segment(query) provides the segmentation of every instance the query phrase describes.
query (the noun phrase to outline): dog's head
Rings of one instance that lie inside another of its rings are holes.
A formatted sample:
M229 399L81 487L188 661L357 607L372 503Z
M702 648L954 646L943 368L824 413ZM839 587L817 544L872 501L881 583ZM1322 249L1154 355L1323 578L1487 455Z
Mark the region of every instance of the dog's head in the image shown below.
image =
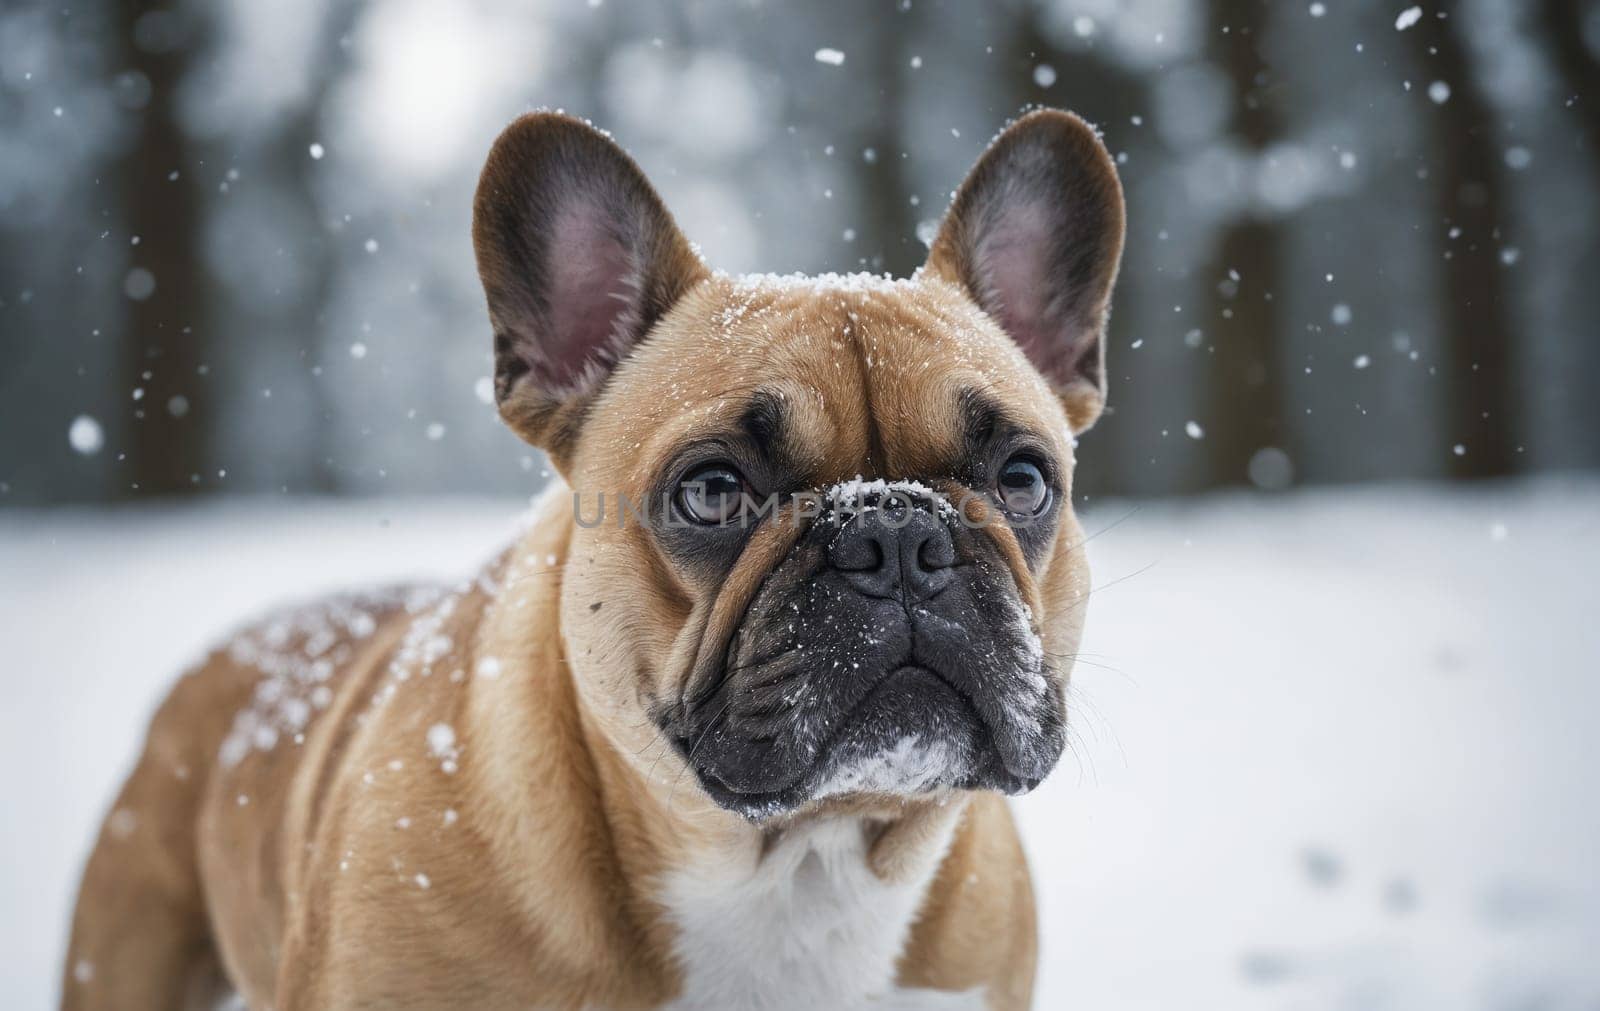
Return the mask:
M1104 325L1124 235L1122 197L1112 162L1093 131L1073 115L1047 110L1027 114L995 139L955 196L925 265L913 279L725 277L705 267L636 165L602 133L565 116L535 113L515 121L494 144L475 197L474 241L495 334L495 389L501 416L525 438L546 450L575 493L577 517L562 590L562 639L584 703L620 750L660 777L688 770L714 802L751 817L773 816L834 797L900 796L966 787L1024 793L1051 771L1065 743L1064 687L1081 629L1088 575L1071 499L1075 436L1098 418L1105 396Z

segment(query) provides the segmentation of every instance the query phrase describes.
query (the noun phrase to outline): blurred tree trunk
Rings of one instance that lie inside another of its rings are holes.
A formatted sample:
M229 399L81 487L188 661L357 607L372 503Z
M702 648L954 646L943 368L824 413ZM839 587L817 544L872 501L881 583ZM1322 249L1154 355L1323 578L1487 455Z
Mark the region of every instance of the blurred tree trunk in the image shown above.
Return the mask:
M1441 81L1450 88L1445 102L1430 95L1426 112L1433 125L1431 172L1443 251L1441 278L1442 321L1450 358L1445 378L1448 401L1447 438L1465 450L1450 456L1453 475L1465 478L1504 475L1516 469L1518 451L1512 410L1515 380L1509 317L1511 305L1499 256L1499 228L1503 203L1497 168L1498 152L1492 129L1492 111L1479 88L1455 25L1460 18L1441 18L1429 14L1410 33L1424 72L1421 88L1427 93L1433 82Z
M1583 37L1586 17L1600 17L1600 6L1584 0L1541 0L1540 7L1544 34L1562 84L1563 100L1577 117L1583 132L1573 149L1585 149L1591 171L1600 171L1600 61L1588 48ZM1587 382L1600 373L1600 342L1591 338L1597 329L1591 292L1588 318L1573 320L1573 332L1561 336L1570 343L1575 373ZM1574 420L1589 437L1580 437L1576 442L1587 450L1586 463L1600 465L1600 439L1593 436L1600 431L1600 397L1591 396L1583 406L1583 415ZM1595 260L1592 256L1573 268L1573 281L1579 281ZM1600 239L1591 233L1588 240L1591 254L1600 248Z
M1208 311L1200 324L1209 360L1201 420L1205 433L1210 485L1229 485L1247 481L1251 456L1268 446L1289 450L1282 403L1281 321L1277 303L1285 245L1280 224L1265 211L1246 206L1222 226L1212 259L1199 279L1207 286ZM1281 118L1274 107L1272 71L1260 53L1269 7L1265 0L1209 0L1209 57L1230 79L1235 103L1227 124L1247 157L1259 160L1282 133Z
M122 495L182 495L199 489L207 465L209 438L217 416L215 390L206 379L214 346L199 321L203 319L206 285L200 252L201 184L179 119L178 94L204 23L192 7L159 7L143 0L120 0L115 7L119 71L139 74L149 81L149 96L128 149L109 174L120 182L119 199L131 247L127 308L121 336L120 396L140 398L130 401L135 416L128 437Z
M907 276L923 263L926 251L916 238L917 216L909 202L911 196L904 165L906 156L903 125L905 110L904 87L914 40L919 37L921 6L916 4L901 6L874 19L870 78L879 84L874 113L868 115L859 150L841 153L855 162L859 181L856 188L861 200L858 242L862 247L868 267L876 272L887 272L899 277Z
M319 118L330 92L348 69L348 37L366 4L360 0L331 0L324 7L316 35L318 54L308 65L309 79L303 100L288 112L267 139L262 162L265 177L281 185L292 205L303 208L307 223L295 252L310 280L298 298L284 302L271 317L272 328L299 343L309 371L324 356L323 325L337 276L338 260L317 191L315 179L320 162L310 154L313 143L319 143ZM337 489L337 468L330 454L327 437L334 420L326 377L308 372L309 393L318 422L316 443L306 450L303 477L296 485L298 491L331 492Z
M1564 101L1571 97L1571 106L1582 124L1591 159L1600 160L1600 61L1589 51L1583 36L1587 17L1600 17L1595 3L1584 0L1541 0L1540 9L1546 39L1563 85Z

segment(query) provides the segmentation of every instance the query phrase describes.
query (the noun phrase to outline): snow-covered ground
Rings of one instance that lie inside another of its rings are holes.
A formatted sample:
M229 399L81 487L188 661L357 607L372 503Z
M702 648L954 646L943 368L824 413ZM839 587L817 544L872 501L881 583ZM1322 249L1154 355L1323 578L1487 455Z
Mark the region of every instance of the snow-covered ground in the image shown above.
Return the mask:
M1465 492L1398 487L1092 508L1087 515L1097 586L1074 690L1075 753L1043 788L1018 804L1041 894L1041 1009L1584 1009L1600 1008L1600 633L1595 589L1600 558L1600 482L1552 480ZM144 721L170 677L217 635L272 601L401 576L464 574L512 531L517 503L437 500L237 503L167 511L0 513L0 776L6 804L0 885L0 1007L50 1007L76 876L103 807L134 756Z

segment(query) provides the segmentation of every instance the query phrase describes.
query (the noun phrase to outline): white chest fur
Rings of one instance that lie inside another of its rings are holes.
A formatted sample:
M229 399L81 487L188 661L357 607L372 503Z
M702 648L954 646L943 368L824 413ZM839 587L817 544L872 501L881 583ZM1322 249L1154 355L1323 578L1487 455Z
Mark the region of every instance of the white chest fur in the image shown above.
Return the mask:
M981 994L905 990L895 987L895 966L924 893L949 843L948 832L938 839L921 868L897 882L882 881L868 866L865 838L859 821L843 818L789 831L759 860L706 862L673 873L663 894L669 914L678 928L677 952L684 975L684 994L669 1007L676 1010L724 1008L807 1011L811 1009L982 1008Z

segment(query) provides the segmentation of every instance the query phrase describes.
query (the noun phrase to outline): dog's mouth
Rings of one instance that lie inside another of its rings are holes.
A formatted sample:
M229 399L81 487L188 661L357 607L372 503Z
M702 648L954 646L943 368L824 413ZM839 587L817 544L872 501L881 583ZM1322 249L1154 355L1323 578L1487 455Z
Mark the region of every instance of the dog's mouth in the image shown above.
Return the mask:
M967 691L929 667L909 663L889 670L811 746L794 746L809 735L802 714L790 734L740 734L735 726L709 725L698 734L675 735L674 740L708 796L720 806L756 820L788 813L807 804L843 797L876 796L901 798L955 790L988 789L1015 795L1031 791L1052 767L1060 749L1043 737L1038 746L996 746L1013 729L994 725ZM1007 755L1020 757L1020 770L1007 760Z

